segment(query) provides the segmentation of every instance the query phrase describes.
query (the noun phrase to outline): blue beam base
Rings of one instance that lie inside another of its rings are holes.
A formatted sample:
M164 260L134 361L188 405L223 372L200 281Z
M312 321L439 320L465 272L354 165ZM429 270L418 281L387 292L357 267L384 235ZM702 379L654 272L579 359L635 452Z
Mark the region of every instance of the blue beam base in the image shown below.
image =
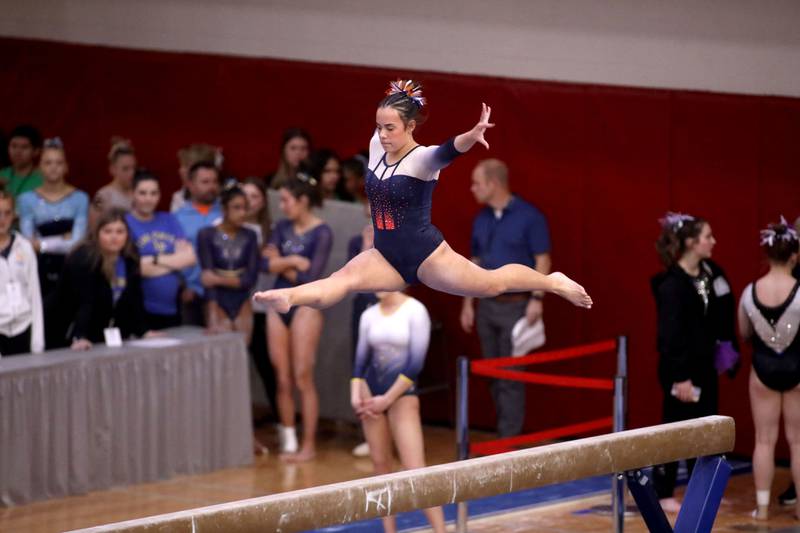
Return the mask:
M732 468L723 456L710 456L698 458L693 470L680 511L675 524L674 533L707 533L711 532ZM659 533L673 533L673 529L661 507L651 479L640 470L626 472L629 489L650 532Z

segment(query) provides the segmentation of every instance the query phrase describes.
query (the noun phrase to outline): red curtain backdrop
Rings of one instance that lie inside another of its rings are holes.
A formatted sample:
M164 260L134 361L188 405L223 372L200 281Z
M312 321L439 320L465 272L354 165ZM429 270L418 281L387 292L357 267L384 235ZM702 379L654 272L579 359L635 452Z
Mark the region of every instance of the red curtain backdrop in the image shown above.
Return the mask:
M430 118L417 137L424 144L438 143L471 127L478 118L481 102L490 103L497 127L488 134L491 152L478 147L443 172L435 197L433 218L455 250L468 255L471 224L478 207L469 190L470 171L481 158L496 157L508 162L514 191L543 210L551 225L554 268L568 273L587 287L596 302L592 311L580 311L551 296L545 301L549 348L561 347L623 334L629 336L630 377L629 426L634 427L660 422L661 396L656 379L655 312L648 279L660 269L653 243L659 231L657 220L668 208L708 217L718 240L715 258L727 272L737 294L765 268L757 243L758 229L781 214L792 219L800 214L800 99L570 84L222 56L138 51L0 38L0 125L6 132L20 121L34 123L48 136L59 135L66 143L72 183L91 192L108 180L106 155L112 134L133 139L141 163L157 172L167 193L178 188L176 150L191 142L207 142L224 147L227 172L236 176L263 175L276 168L282 129L298 125L310 130L317 147L332 147L346 157L366 147L373 128L375 107L390 79L400 76L422 79L430 105ZM612 411L608 393L534 387L528 393L527 429L534 430L606 416ZM479 356L476 336L463 334L458 325L460 299L421 288L415 292L428 306L433 316L444 323L446 349L433 364L453 366L458 355ZM752 428L747 391L750 355L745 349L743 369L734 380L722 378L721 412L736 417L738 432L737 452L751 453ZM614 371L613 355L551 365L546 369L609 377ZM491 427L494 415L486 385L474 382L471 399L474 426Z

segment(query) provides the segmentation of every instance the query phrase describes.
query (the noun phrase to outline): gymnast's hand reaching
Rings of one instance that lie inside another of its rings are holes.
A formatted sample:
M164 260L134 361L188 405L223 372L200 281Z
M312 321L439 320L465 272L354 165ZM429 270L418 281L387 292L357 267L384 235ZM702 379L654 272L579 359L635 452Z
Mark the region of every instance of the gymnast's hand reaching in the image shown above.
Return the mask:
M489 145L484 136L486 130L495 126L495 124L489 122L491 111L491 107L483 103L481 115L477 124L469 131L457 136L454 140L454 145L457 151L462 152L466 152L470 149L477 143L482 145L488 149Z

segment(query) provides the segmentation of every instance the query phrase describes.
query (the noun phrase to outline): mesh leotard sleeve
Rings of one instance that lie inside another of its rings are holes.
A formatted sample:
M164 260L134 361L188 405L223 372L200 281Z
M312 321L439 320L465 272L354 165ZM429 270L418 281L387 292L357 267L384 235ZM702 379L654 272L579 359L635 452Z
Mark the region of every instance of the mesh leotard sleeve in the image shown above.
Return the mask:
M307 283L321 278L329 258L333 241L333 234L331 228L327 224L323 224L317 230L316 241L312 255L310 268L304 272L299 272L297 276L297 284Z
M280 251L280 245L282 238L282 231L280 222L273 227L268 240L266 244L268 246L273 246ZM260 266L261 270L268 273L270 266L270 261L268 257L262 257Z
M199 264L201 270L210 270L214 268L212 245L213 234L216 228L211 227L207 228L203 228L197 235L197 253Z
M248 241L245 251L246 262L244 266L244 270L240 276L240 288L246 290L250 290L255 284L257 280L259 272L259 265L258 242L256 233L250 230L245 230L247 235Z

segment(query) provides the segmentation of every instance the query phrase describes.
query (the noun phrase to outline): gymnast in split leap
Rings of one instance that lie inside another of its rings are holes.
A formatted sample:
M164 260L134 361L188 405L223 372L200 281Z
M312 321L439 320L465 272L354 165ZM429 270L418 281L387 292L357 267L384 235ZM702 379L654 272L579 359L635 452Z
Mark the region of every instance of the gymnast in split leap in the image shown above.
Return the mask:
M370 143L366 188L375 232L374 248L362 252L329 277L295 287L259 292L253 296L278 312L286 313L294 306L308 306L319 309L334 305L351 292L399 291L408 285L420 282L436 290L463 297L490 297L509 292L549 291L580 307L591 308L592 300L582 286L560 273L545 275L521 264L509 264L494 270L483 269L454 251L431 221L432 195L442 169L459 155L468 151L477 143L489 148L484 136L486 130L495 126L489 120L492 109L484 103L479 121L474 127L439 146L421 146L414 139L414 131L424 119L423 109L426 104L419 84L412 80L392 82L376 113L376 129Z

